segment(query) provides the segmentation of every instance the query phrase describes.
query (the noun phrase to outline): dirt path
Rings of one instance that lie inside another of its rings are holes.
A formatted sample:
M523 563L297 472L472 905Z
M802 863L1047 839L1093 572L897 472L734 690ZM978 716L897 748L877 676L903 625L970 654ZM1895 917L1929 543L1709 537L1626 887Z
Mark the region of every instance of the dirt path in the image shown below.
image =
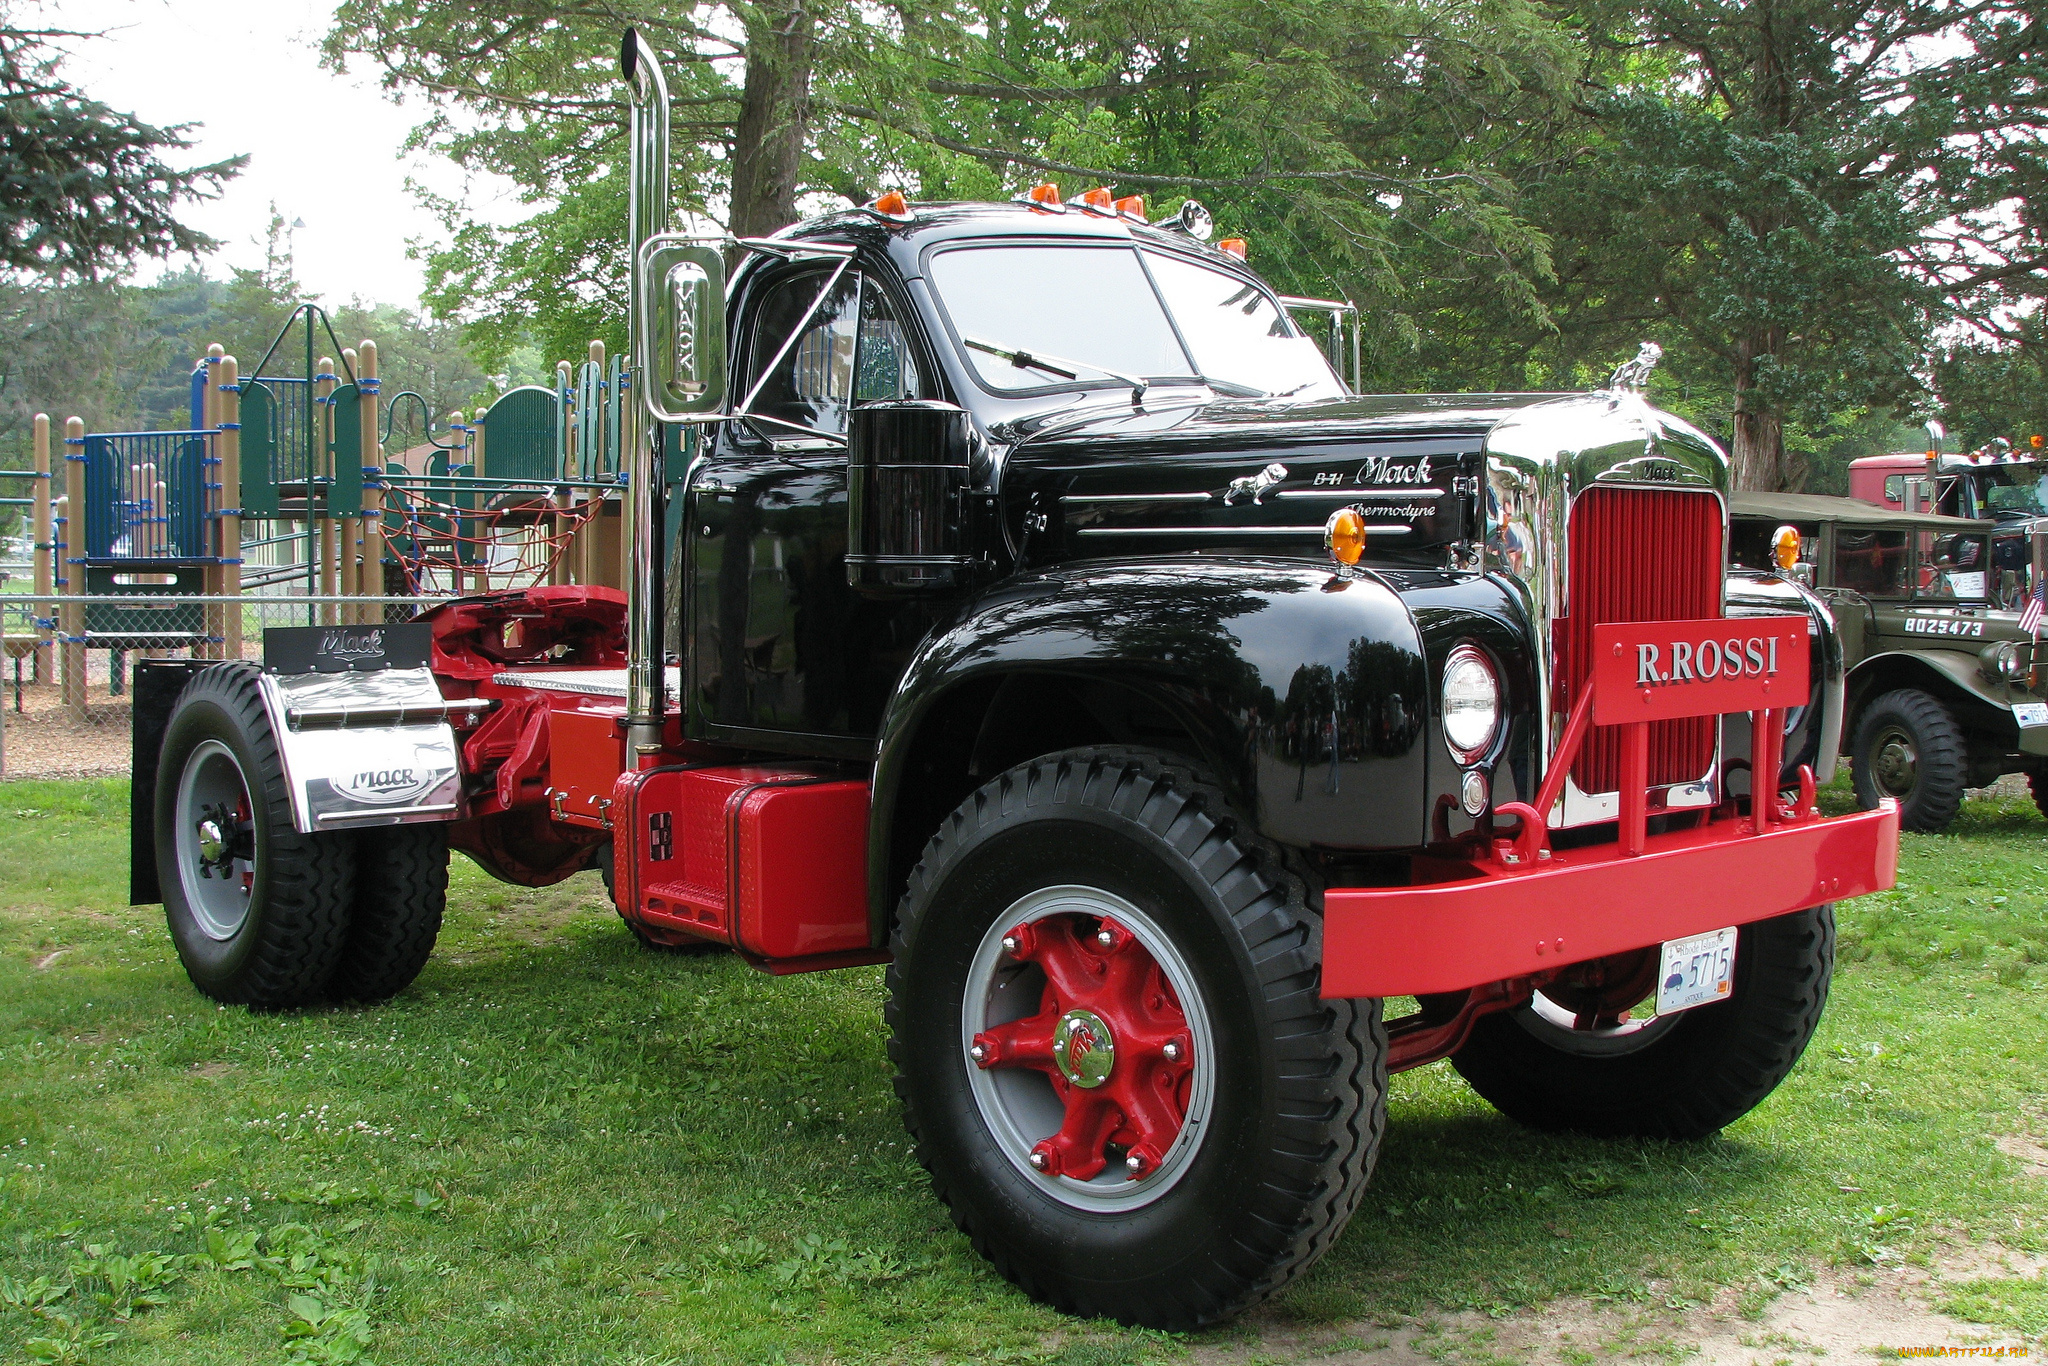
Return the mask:
M1956 1256L1928 1268L1890 1268L1862 1274L1828 1274L1807 1287L1780 1295L1753 1318L1740 1314L1733 1291L1716 1304L1682 1310L1569 1300L1498 1319L1475 1312L1443 1315L1390 1327L1358 1322L1305 1330L1259 1315L1246 1322L1239 1342L1207 1345L1192 1354L1204 1366L1279 1366L1444 1366L1448 1363L1572 1366L1682 1359L1690 1366L1769 1366L1898 1358L1911 1348L2006 1348L2005 1360L2048 1360L2048 1341L1950 1318L1931 1305L1944 1287L1988 1276L2041 1277L2046 1259L2004 1254Z

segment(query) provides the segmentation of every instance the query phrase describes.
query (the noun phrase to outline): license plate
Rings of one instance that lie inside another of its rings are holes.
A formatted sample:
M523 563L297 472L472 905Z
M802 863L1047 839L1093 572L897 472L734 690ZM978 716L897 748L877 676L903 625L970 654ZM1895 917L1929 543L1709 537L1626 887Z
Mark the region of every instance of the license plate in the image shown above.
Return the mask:
M1727 999L1731 993L1737 930L1732 927L1663 944L1656 1012L1659 1016Z
M2016 724L2023 726L2048 725L2048 702L2015 703L2012 711Z

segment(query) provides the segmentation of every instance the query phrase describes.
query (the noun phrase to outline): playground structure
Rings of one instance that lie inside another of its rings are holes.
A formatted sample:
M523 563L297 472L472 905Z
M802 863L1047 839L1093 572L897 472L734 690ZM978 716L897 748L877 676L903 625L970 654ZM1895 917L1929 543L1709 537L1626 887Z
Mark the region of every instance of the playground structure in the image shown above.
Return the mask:
M54 669L66 710L85 719L92 652L106 651L106 688L120 693L128 654L244 658L252 634L242 602L260 600L272 608L302 598L301 624L362 625L410 614L404 600L544 585L622 585L620 448L635 420L623 365L595 341L583 362L558 364L553 387L515 387L472 416L453 412L438 435L427 398L413 391L382 394L375 341L342 347L322 309L308 303L295 310L249 375L217 344L193 365L188 425L169 431L91 432L81 416L65 420L60 446L46 414L33 420L34 470L0 472L33 482L32 494L6 502L33 508L32 629L7 636L8 656L31 659L39 682ZM386 456L400 413L415 417L423 440L412 463Z

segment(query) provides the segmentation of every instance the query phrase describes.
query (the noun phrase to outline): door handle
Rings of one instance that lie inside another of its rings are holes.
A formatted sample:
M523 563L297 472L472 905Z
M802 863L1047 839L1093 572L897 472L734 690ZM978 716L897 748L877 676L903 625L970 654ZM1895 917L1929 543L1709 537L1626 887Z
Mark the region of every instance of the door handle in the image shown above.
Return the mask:
M730 497L738 490L718 480L707 480L690 485L689 491L694 494L712 497Z

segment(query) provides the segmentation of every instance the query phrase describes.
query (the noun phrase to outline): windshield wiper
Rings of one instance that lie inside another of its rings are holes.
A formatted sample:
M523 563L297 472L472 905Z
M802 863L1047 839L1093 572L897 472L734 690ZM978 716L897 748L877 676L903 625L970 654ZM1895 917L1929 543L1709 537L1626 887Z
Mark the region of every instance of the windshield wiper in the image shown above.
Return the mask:
M1015 368L1034 369L1069 381L1081 378L1077 370L1086 369L1131 386L1133 407L1140 406L1151 382L1143 378L1108 369L1095 364L1042 353L1032 353L1020 349L1006 348L975 338L963 336L962 341L968 347L1007 361Z

